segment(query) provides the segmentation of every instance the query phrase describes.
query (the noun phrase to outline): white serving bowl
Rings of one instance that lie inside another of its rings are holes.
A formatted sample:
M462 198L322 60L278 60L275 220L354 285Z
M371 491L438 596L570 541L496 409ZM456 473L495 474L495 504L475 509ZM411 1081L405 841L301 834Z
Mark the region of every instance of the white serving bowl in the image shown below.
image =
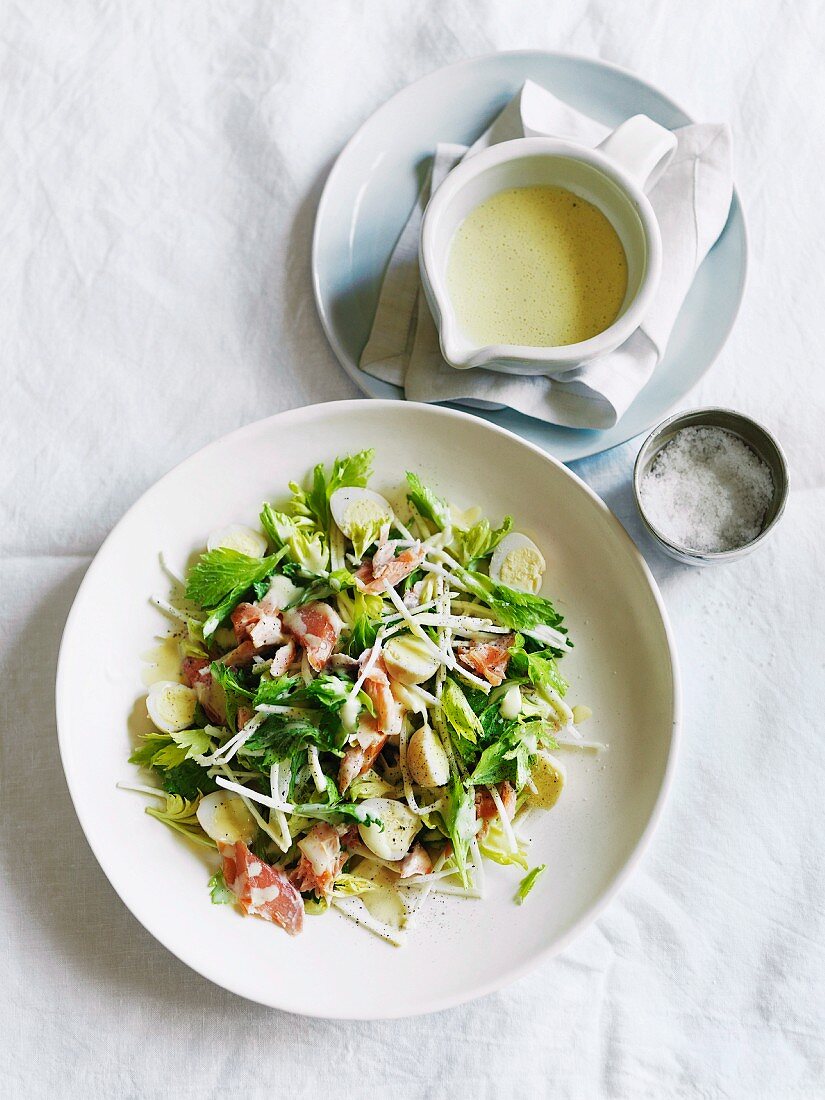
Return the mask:
M620 524L589 488L560 463L513 435L465 413L419 404L360 400L301 408L248 426L203 449L166 475L133 506L105 541L82 583L66 626L60 653L56 697L61 756L78 817L99 862L123 901L154 936L195 970L234 992L267 1005L315 1016L359 1018L397 1017L441 1009L496 989L563 947L596 917L639 859L660 816L673 771L680 708L676 658L665 611L649 571ZM520 869L487 865L487 895L481 902L441 896L425 911L404 948L393 948L336 913L307 918L303 934L294 940L269 923L241 916L231 905L211 905L206 883L218 860L144 813L145 796L115 788L118 781L141 782L141 773L126 761L137 733L146 727L142 656L168 624L149 599L170 590L158 554L180 573L211 531L234 522L254 523L263 500L283 499L288 480L304 479L313 464L375 446L374 489L396 495L408 469L463 507L478 505L496 523L507 513L541 548L549 566L544 590L564 614L576 647L562 663L572 699L593 707L585 736L610 743L606 755L565 753L569 783L557 807L529 822L531 864L547 863L548 869L524 906L513 905Z

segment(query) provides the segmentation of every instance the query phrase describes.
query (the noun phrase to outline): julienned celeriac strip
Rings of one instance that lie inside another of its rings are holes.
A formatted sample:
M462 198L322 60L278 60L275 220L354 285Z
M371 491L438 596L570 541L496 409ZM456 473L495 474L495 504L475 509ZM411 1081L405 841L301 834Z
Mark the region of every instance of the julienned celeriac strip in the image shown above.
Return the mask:
M180 660L179 677L152 685L146 704L153 726L129 759L154 774L157 785L122 785L157 799L146 811L192 841L216 849L221 865L209 883L213 903L234 903L296 935L305 915L334 907L391 943L402 943L415 915L434 892L479 899L484 894L484 860L512 866L522 878L519 902L536 880L519 827L526 813L554 806L566 781L559 748L597 750L603 746L582 740L575 721L590 714L586 706L570 710L558 661L572 647L559 612L539 593L547 565L541 550L506 517L497 528L476 512L461 513L410 472L401 507L368 488L373 452L364 451L315 468L307 486L290 483L291 496L281 505L263 504L258 528L233 525L213 532L187 578L155 603L176 622Z

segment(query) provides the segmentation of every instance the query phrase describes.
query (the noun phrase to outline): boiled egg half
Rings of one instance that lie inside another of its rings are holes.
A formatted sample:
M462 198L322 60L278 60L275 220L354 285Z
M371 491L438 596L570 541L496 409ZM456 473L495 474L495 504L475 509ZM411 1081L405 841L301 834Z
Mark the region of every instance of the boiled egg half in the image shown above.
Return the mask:
M223 548L230 549L254 558L261 558L265 556L267 551L267 541L262 533L244 525L235 524L217 530L211 533L207 541L207 549L210 551Z
M257 823L241 797L228 791L216 791L201 798L196 811L197 819L203 830L211 839L221 843L233 844L239 841L248 844L254 839L258 831Z
M406 856L421 825L420 819L406 806L394 800L383 798L371 798L359 803L359 808L382 824L359 825L358 830L362 840L366 847L381 859L394 862L402 859Z
M410 633L401 633L388 640L383 648L383 659L390 677L407 685L423 683L435 674L439 666L439 659L432 654L431 649L424 640Z
M438 736L429 724L425 724L415 731L409 741L406 758L409 771L415 783L423 787L440 787L448 783L450 776L449 758Z
M392 507L386 499L374 491L356 487L344 487L334 491L330 497L330 509L336 524L347 538L351 538L355 528L363 528L373 524L380 526L392 521L394 515Z
M150 689L146 704L148 715L158 730L171 734L188 728L194 719L197 697L194 689L174 681L157 681Z
M512 532L503 538L494 551L491 559L489 573L492 580L510 588L536 595L541 588L546 565L540 550L530 538L520 532Z

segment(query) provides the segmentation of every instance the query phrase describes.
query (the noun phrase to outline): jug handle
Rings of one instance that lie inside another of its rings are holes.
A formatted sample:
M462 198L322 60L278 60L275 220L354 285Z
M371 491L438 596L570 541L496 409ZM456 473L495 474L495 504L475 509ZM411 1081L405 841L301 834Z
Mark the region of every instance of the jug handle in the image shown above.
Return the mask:
M603 154L614 160L631 175L641 189L647 191L653 187L668 165L677 146L677 140L674 134L645 115L640 114L632 117L620 125L597 147Z

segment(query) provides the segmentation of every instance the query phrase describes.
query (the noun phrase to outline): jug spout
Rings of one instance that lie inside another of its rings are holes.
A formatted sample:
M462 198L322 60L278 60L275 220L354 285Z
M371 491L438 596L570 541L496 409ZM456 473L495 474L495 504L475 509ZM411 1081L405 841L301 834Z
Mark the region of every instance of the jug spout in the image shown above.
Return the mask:
M453 367L460 369L467 369L472 365L472 361L483 349L471 345L461 333L454 319L444 316L441 323L439 335L439 341L443 356Z

